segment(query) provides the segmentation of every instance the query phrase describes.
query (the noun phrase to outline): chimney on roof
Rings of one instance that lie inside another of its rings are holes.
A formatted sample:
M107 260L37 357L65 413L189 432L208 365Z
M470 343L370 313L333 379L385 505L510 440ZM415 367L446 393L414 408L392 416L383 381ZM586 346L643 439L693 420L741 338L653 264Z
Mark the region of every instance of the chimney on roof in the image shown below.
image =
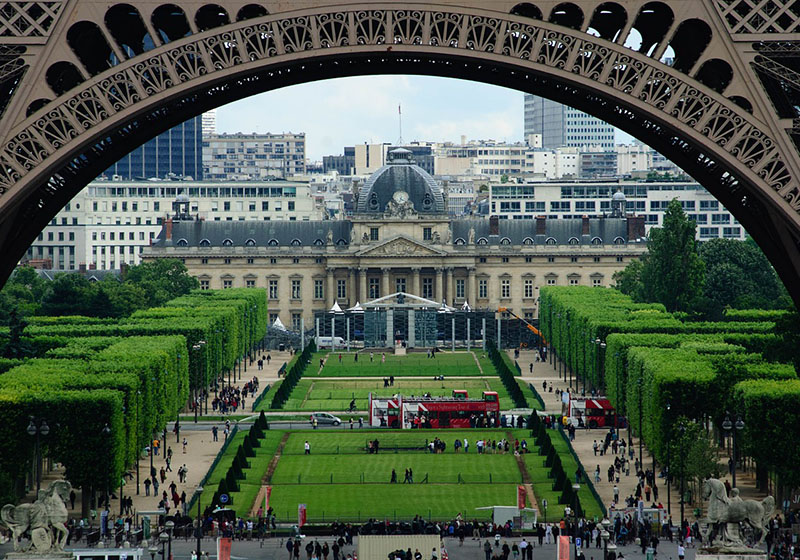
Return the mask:
M86 263L80 263L79 266L79 272L83 273L86 272L87 266L86 268Z
M545 235L546 231L546 216L536 216L535 220L536 224L536 235Z
M168 218L164 221L165 241L171 241L172 239L172 234L173 222L172 218Z
M627 219L627 242L633 242L641 238L645 238L645 220L644 216L629 216Z
M590 225L589 218L587 215L583 215L585 216L582 216L582 229L581 234L584 235L589 235L590 231Z
M499 235L499 216L491 215L489 221L490 228L489 235Z

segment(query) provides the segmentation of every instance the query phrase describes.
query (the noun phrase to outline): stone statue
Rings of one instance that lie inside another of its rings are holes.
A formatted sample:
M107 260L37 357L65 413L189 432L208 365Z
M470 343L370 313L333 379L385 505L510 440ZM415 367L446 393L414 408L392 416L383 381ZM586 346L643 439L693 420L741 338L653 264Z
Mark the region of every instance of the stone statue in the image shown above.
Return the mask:
M768 522L775 506L775 499L769 495L760 502L753 500L742 500L738 495L738 490L733 488L729 498L724 484L717 479L708 478L703 482L702 493L703 499L708 501L708 512L707 516L708 528L706 539L709 548L721 553L762 553L762 551L747 547L742 538L739 531L739 523L746 523L752 528L757 539L757 544L762 544L768 531Z
M329 229L327 233L326 241L327 245L333 245L333 233L331 229Z
M447 245L449 245L450 244L452 235L450 227L448 227L448 228L446 231L445 239L444 243Z
M66 524L68 516L66 506L72 486L68 481L59 480L51 483L46 490L40 490L36 501L31 504L24 504L17 506L10 504L3 506L0 515L1 522L12 532L14 551L19 552L28 552L32 554L63 552L68 534ZM24 548L19 540L24 536L29 536L30 544Z
M362 238L362 244L368 244L369 242L369 237L367 233L365 232L364 231Z
M357 241L357 236L355 228L354 229L351 225L350 245L354 245Z
M432 242L435 244L440 244L441 242L441 240L440 235L438 231L434 231L432 235Z
M468 244L473 245L475 242L475 231L474 227L471 227L469 231L468 238Z

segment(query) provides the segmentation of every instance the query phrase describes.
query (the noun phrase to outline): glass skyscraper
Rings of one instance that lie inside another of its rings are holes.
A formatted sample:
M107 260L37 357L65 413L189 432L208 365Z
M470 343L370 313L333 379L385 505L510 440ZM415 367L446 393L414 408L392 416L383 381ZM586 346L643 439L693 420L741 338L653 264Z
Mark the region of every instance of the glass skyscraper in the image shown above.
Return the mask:
M121 159L106 171L106 175L110 178L115 175L124 180L159 178L163 179L170 175L198 180L203 179L202 154L202 116L197 116L180 124L150 140Z

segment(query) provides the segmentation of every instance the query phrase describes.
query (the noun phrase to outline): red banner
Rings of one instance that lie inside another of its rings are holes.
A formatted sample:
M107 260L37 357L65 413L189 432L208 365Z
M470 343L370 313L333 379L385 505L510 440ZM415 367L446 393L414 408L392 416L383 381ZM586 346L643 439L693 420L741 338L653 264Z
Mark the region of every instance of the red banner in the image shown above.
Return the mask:
M306 521L306 504L299 504L298 507L298 525L299 527L303 527L305 525Z
M518 485L517 504L517 508L521 510L526 507L526 499L527 493L524 485Z
M231 560L231 538L221 538L223 537L217 539L217 556L218 560Z
M569 536L558 536L558 551L557 560L570 560L570 543Z

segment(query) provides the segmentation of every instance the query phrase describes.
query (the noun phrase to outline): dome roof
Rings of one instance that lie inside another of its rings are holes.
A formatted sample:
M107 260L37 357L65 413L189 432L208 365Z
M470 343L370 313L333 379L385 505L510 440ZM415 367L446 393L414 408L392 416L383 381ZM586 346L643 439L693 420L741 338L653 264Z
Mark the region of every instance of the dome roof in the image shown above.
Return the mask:
M368 213L382 214L386 212L388 203L393 200L395 192L404 192L408 194L408 199L417 213L432 214L441 214L446 212L443 193L441 188L431 175L420 167L405 160L391 162L375 171L359 190L356 212L361 214Z
M625 195L624 194L621 190L616 191L612 196L612 201L625 201L626 199Z
M181 203L185 203L190 201L189 196L184 192L182 192L176 196L175 202Z

